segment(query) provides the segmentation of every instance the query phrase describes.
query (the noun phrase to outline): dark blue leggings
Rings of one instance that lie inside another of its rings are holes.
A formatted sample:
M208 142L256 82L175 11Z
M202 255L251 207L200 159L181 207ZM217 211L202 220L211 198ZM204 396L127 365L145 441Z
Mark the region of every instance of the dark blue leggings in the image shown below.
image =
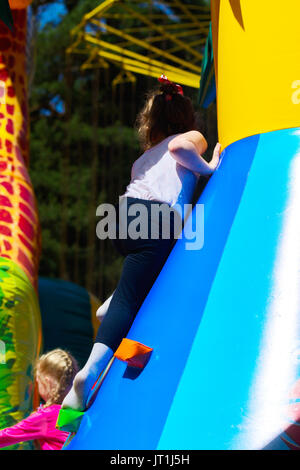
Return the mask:
M112 298L106 314L100 325L95 341L103 343L115 351L124 337L126 337L137 313L154 282L161 270L170 252L174 243L174 215L171 210L169 214L171 221L171 231L169 239L162 238L162 217L159 224L159 239L151 239L150 227L151 217L151 204L162 204L160 202L133 198L127 198L127 206L137 203L142 203L147 207L148 215L149 239L140 239L135 240L130 238L122 239L118 239L118 223L117 226L117 239L112 241L120 253L125 256L122 273L119 282ZM135 218L128 216L128 224Z

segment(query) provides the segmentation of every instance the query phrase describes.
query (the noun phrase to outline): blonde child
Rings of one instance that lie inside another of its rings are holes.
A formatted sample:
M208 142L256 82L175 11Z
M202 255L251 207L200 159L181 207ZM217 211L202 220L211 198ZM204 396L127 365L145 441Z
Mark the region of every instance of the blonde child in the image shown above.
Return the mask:
M13 426L0 430L0 447L6 447L21 442L37 439L41 450L60 450L69 434L55 428L56 423L61 404L71 387L75 376L78 371L78 366L76 360L67 352L58 348L43 355L38 359L35 368L35 377L38 388L39 395L44 402L38 409L25 419Z

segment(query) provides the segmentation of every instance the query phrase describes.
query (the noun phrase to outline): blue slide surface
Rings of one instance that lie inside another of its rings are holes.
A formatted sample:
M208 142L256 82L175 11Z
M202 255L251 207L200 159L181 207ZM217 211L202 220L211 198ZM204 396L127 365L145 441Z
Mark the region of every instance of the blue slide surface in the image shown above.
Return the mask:
M210 179L198 202L204 205L204 246L200 249L187 249L191 232L197 226L196 207L186 226L186 236L178 240L164 267L137 315L128 337L153 348L153 353L144 370L134 378L125 364L115 359L91 408L85 413L79 430L66 449L258 449L266 446L279 436L284 422L289 391L299 377L299 358L300 272L299 226L295 212L300 201L300 129L287 129L249 137L232 144L223 152L220 166Z

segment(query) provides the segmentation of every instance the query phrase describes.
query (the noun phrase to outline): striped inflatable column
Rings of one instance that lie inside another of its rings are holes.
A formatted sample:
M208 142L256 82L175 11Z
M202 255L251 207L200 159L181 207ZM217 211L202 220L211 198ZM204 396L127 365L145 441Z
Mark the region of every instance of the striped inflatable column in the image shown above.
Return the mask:
M40 248L40 233L36 203L27 168L29 161L29 142L26 59L27 6L31 0L10 0L15 28L12 33L2 22L0 26L0 84L1 88L0 121L0 333L1 345L0 378L0 428L8 427L25 417L31 411L33 391L33 364L39 352L41 337L40 315L37 297L37 277ZM18 448L29 448L24 444Z

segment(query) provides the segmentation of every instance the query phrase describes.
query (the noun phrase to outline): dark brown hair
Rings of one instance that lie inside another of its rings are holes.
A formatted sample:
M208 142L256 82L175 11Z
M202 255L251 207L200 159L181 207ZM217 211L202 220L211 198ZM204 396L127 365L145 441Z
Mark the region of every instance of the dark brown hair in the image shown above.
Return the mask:
M190 98L179 94L174 83L169 83L163 83L155 90L153 90L147 94L146 102L143 108L138 115L136 125L140 142L145 151L168 136L197 129L196 119L196 115Z

